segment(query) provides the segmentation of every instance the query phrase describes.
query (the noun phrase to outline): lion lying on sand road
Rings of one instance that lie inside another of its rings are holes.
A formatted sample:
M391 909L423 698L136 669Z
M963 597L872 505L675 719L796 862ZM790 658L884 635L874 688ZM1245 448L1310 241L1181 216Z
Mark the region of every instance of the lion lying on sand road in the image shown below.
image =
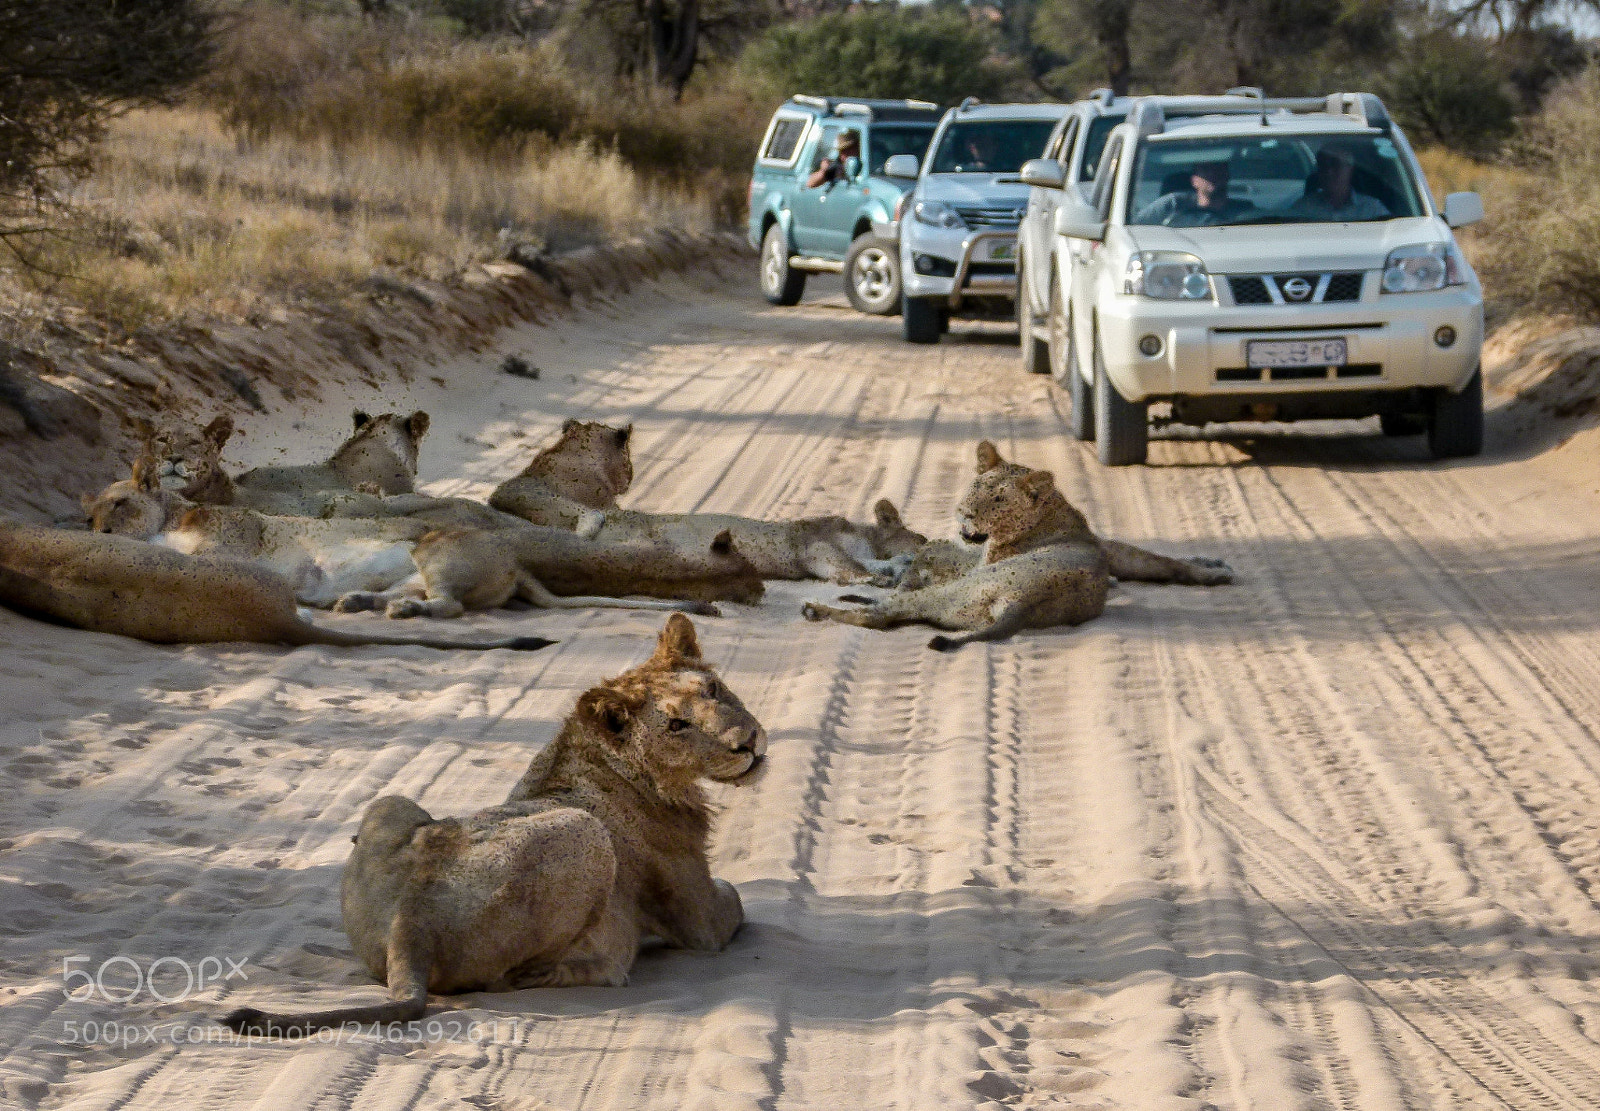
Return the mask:
M429 635L357 634L317 626L300 616L292 588L284 577L251 563L212 557L193 557L153 544L124 537L0 522L0 605L92 631L112 633L156 643L241 642L351 646L377 644L473 649L507 648L536 649L554 643L536 636L457 639Z
M491 496L489 505L537 524L566 528L602 540L650 540L688 550L702 549L715 535L727 530L735 545L765 579L795 580L815 578L845 584L890 585L926 538L904 526L895 507L884 498L875 505L875 523L861 526L835 515L769 522L725 513L670 514L619 509L616 499L632 483L631 425L618 429L599 423L568 420L555 444L540 451L522 473L502 484Z
M537 756L505 804L459 819L435 819L408 799L392 796L373 801L364 815L342 882L343 923L355 954L389 990L389 1003L296 1014L238 1008L220 1021L239 1032L296 1036L346 1024L405 1022L423 1017L428 994L548 986L625 984L643 937L653 934L674 947L713 952L727 945L744 919L735 887L711 875L706 852L712 814L699 779L740 782L759 764L766 750L766 732L703 660L690 620L673 614L648 662L582 694L558 737Z
M1149 581L1173 581L1210 584L1231 581L1231 570L1216 561L1176 560L1095 536L1085 519L1055 487L1052 473L1005 462L989 440L977 445L977 476L958 508L963 539L985 545L976 566L942 582L900 592L878 602L847 596L844 600L867 602L860 610L807 602L802 612L808 620L832 620L881 630L909 623L927 623L962 635L932 637L928 646L942 652L974 641L1004 638L1021 629L1080 624L1103 613L1112 574ZM943 570L946 576L962 563L949 560Z

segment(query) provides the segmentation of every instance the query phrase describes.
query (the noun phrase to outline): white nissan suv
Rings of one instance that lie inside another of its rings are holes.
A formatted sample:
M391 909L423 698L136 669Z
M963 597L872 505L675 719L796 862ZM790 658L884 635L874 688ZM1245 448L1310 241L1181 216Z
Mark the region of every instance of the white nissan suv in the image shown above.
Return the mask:
M1213 422L1379 417L1386 435L1425 434L1435 458L1477 454L1482 443L1482 297L1478 279L1456 246L1451 229L1482 218L1482 201L1473 193L1451 194L1437 210L1412 150L1377 98L1364 93L1268 101L1252 89L1253 102L1202 116L1168 119L1158 98L1138 101L1109 138L1092 184L1066 188L1055 214L1056 255L1071 259L1070 295L1051 306L1048 323L1050 358L1071 394L1077 434L1096 440L1100 461L1111 466L1144 462L1153 402L1166 408L1156 420L1200 426ZM1020 176L1042 187L1061 177L1055 166L1027 166Z

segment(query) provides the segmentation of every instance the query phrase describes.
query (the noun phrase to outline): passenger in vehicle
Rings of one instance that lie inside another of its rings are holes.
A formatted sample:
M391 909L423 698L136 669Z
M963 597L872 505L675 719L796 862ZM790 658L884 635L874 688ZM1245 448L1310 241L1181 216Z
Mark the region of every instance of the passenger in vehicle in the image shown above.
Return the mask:
M816 188L832 182L846 180L848 175L847 160L853 158L860 159L860 133L853 129L847 129L840 133L836 142L836 150L832 158L823 160L818 168L811 173L807 180L807 188Z
M1287 215L1313 221L1333 222L1384 219L1391 215L1387 206L1375 197L1355 191L1353 187L1354 161L1352 152L1340 146L1331 145L1321 148L1316 155L1316 167L1307 182L1304 195L1286 210Z
M1253 212L1255 207L1251 202L1228 196L1228 187L1231 175L1228 161L1214 161L1194 165L1189 172L1189 189L1168 193L1145 207L1137 214L1132 222L1141 225L1158 224L1177 227L1200 226L1237 221Z

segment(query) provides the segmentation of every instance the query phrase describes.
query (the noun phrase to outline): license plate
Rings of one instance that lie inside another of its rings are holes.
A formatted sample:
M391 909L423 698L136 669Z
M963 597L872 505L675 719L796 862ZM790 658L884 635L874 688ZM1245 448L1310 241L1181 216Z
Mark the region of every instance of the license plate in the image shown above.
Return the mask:
M1280 341L1252 341L1247 344L1247 363L1250 368L1270 368L1328 366L1344 366L1347 362L1347 342L1344 338Z
M980 245L979 257L981 261L1012 261L1015 257L1015 240L988 240Z

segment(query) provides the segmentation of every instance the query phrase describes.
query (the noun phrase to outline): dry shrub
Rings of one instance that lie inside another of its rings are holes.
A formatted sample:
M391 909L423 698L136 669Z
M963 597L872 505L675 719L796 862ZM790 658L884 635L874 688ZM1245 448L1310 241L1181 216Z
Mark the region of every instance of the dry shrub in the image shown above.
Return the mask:
M707 202L684 192L648 183L615 153L582 146L537 146L517 154L486 154L372 137L341 143L284 136L242 144L208 110L184 109L135 113L112 127L96 174L79 186L72 199L81 217L77 227L50 242L47 272L19 273L21 280L64 296L116 330L132 331L144 323L190 311L242 316L294 300L338 298L378 269L439 280L472 262L498 256L509 239L571 242L613 239L663 225L701 231L711 224Z
M1593 67L1557 91L1513 144L1507 158L1521 173L1517 188L1507 191L1491 209L1479 235L1478 267L1495 295L1518 307L1572 313L1590 320L1600 317L1600 183L1600 131L1593 123L1600 112L1600 70Z

